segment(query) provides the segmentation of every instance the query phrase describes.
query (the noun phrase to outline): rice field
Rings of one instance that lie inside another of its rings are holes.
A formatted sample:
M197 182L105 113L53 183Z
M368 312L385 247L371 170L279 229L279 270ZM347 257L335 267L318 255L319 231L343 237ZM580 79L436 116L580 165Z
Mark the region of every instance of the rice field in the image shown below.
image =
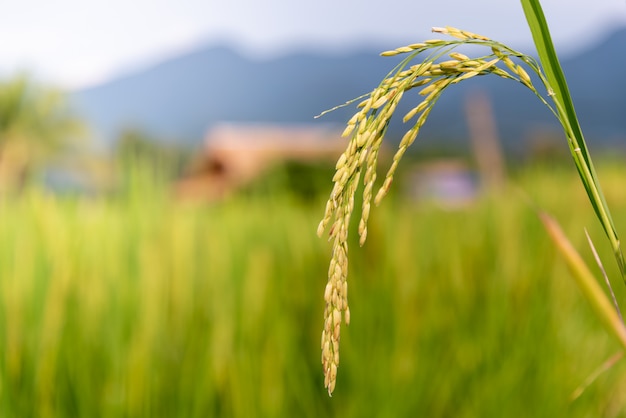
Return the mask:
M140 184L126 196L107 198L58 198L34 189L19 198L0 200L0 417L486 417L521 416L616 417L626 415L626 364L623 360L598 378L574 401L569 397L605 360L619 351L586 304L520 189L538 206L554 214L586 259L593 263L582 229L588 228L610 274L617 278L613 258L573 167L534 167L517 172L511 189L452 212L430 205L418 205L392 196L372 212L369 236L364 248L351 242L349 283L352 324L342 331L342 352L337 386L332 399L324 391L319 349L330 244L314 235L325 203L305 204L280 193L235 198L219 204L195 205L173 201L159 189ZM626 194L623 163L606 164L597 167L619 231L626 235ZM618 300L626 298L626 286L614 282Z

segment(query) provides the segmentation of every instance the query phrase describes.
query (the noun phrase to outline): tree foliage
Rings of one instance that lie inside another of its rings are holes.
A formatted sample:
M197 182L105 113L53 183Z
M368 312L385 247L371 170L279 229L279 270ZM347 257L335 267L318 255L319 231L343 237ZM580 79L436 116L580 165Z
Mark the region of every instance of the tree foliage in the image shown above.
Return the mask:
M84 139L85 127L75 111L69 105L64 94L59 90L41 85L25 74L20 74L10 79L0 81L0 182L5 186L23 182L26 177L38 169L50 158L62 151L74 146Z

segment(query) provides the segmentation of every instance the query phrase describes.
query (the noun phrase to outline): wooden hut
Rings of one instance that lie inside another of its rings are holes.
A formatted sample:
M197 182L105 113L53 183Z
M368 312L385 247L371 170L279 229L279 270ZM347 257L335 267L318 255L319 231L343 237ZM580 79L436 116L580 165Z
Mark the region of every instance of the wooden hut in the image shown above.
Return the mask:
M335 161L346 147L347 140L341 138L341 131L334 127L321 125L234 124L234 123L216 125L207 132L201 151L185 176L176 183L176 193L178 197L205 200L216 200L224 197L252 181L276 164L289 161L304 162L312 162L322 160Z

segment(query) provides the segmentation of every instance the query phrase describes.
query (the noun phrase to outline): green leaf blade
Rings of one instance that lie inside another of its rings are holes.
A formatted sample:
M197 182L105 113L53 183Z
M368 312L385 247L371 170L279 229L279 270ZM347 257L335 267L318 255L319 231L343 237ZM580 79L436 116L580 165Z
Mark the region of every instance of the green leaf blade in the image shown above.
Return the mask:
M626 284L626 267L619 240L608 206L599 184L597 177L576 113L566 80L553 44L548 26L539 0L520 0L550 89L552 89L551 95L556 106L560 121L563 126L577 169L594 210L612 246L614 253L622 278Z

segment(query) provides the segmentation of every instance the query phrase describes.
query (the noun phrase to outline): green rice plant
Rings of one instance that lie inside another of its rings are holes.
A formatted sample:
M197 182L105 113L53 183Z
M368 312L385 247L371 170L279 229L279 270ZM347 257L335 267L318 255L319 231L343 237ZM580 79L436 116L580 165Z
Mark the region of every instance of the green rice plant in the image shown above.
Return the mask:
M333 187L317 232L320 237L330 224L329 239L332 243L332 253L324 297L326 304L324 315L325 319L321 340L322 364L329 396L334 391L339 363L340 330L342 321L349 325L351 315L348 303L348 231L355 204L355 195L362 180L363 184L361 215L358 228L361 246L366 240L372 199L377 205L389 191L399 162L410 145L414 142L436 103L446 89L471 78L488 75L516 81L532 91L558 119L564 130L573 159L592 206L611 244L622 278L626 281L624 260L615 227L595 172L556 53L553 47L548 27L538 0L521 0L539 55L539 60L482 35L450 27L433 27L433 32L451 37L452 39L432 39L384 52L383 56L407 55L370 93L348 102L344 106L360 100L357 111L349 121L343 135L351 137L347 148L337 161ZM388 127L398 105L406 93L415 89L423 99L402 118L404 123L411 122L399 145L382 184L373 196L379 152ZM484 55L472 58L457 51L458 47L468 45L483 47ZM599 296L587 287L583 287L586 296L593 300ZM537 87L527 70L535 76L541 87ZM417 65L412 61L425 56Z
M318 333L323 302L317 295L318 280L327 268L328 245L311 234L303 233L319 216L316 205L303 204L277 192L269 198L258 195L238 197L218 204L200 205L170 200L157 188L162 182L149 170L137 173L126 192L106 197L60 198L35 190L21 197L1 199L0 204L0 417L312 417L417 416L493 417L510 416L553 417L621 416L624 362L598 378L574 403L569 400L574 388L615 352L615 346L569 281L547 279L567 272L534 213L521 204L514 190L504 189L500 197L483 196L472 206L453 212L388 198L370 219L368 245L351 255L353 311L355 319L342 340L341 377L332 400L320 388ZM513 173L516 182L558 218L575 246L585 245L585 238L578 226L593 221L593 208L578 204L587 198L569 169L535 166ZM622 164L597 164L615 214L626 214ZM589 226L591 235L601 233L599 224ZM358 245L357 234L351 234L351 245ZM601 242L598 251L607 251L608 243ZM570 211L573 201L582 209Z

